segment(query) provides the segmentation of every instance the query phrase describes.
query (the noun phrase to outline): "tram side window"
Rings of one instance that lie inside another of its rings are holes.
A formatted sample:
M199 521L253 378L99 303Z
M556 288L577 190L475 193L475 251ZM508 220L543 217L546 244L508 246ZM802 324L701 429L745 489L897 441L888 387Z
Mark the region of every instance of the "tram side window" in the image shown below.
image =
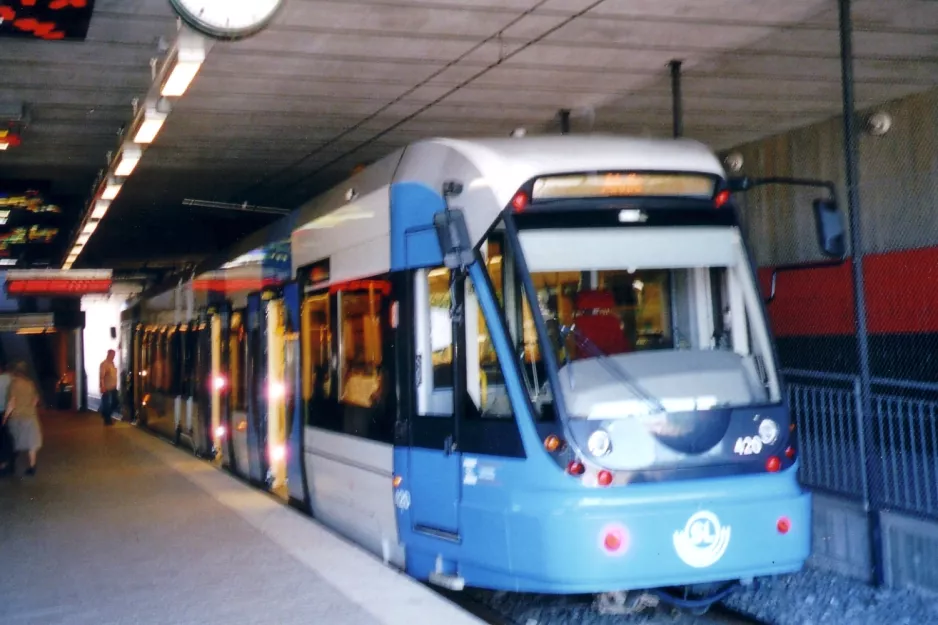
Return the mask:
M419 413L424 416L450 416L454 413L453 390L453 352L450 281L450 271L445 268L437 268L429 271L416 273L419 282L416 289L418 300L414 304L422 310L420 317L426 319L416 331L422 333L422 339L417 342L421 360L419 373L421 385L426 387L420 390Z
M154 391L160 392L164 392L164 383L166 340L165 332L159 331L155 336L155 342L153 374L153 379Z
M241 313L233 313L229 338L229 378L231 410L241 412L246 411L245 377L246 343L245 330Z
M177 396L185 394L183 382L185 369L185 360L186 348L185 341L188 333L178 330L172 334L172 369L170 382L171 390L171 394Z
M478 413L466 415L470 418L477 416L483 418L513 419L513 413L502 368L492 340L490 332L471 281L465 281L465 333L467 361L467 391ZM502 254L503 248L499 235L494 235L482 245L482 251L494 292L499 303L504 304Z
M304 300L302 310L302 327L303 344L302 365L303 369L302 390L307 412L306 421L308 425L334 429L335 401L332 365L332 327L330 311L330 299L328 293L308 297Z
M391 442L393 438L394 411L391 369L393 365L393 352L388 321L390 305L390 284L387 280L376 279L359 282L350 289L339 294L339 400L345 433L384 442Z

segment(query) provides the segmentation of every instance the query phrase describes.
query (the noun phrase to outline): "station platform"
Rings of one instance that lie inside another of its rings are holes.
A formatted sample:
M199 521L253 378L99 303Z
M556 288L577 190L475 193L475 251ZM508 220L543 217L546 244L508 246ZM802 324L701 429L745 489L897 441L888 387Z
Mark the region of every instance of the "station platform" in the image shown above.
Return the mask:
M189 454L123 422L106 429L97 415L48 411L42 415L44 440L36 476L27 477L21 464L17 476L0 478L0 623L7 625L147 625L223 623L230 625L284 625L328 622L332 625L430 624L475 625L483 622L422 585L392 569L305 516Z

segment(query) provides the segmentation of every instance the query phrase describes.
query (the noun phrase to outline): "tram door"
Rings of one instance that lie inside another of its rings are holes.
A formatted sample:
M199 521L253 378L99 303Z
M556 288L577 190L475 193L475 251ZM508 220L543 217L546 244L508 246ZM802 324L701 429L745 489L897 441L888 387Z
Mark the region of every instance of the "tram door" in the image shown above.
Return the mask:
M267 329L266 316L266 306L259 293L248 295L246 317L246 346L247 350L246 367L247 415L246 437L247 441L247 476L250 481L261 486L266 479L266 455L265 451L267 440L266 423L267 419L265 377L267 357L266 340Z
M247 418L248 387L247 382L247 340L246 309L231 310L227 335L228 344L227 349L223 351L228 388L227 407L227 419L229 442L229 457L228 466L234 473L247 478L249 451L247 436L248 425Z
M270 289L248 297L248 341L249 385L250 391L248 439L250 450L250 478L283 498L288 499L287 478L287 390L285 378L285 358L286 354L285 335L285 302L278 291Z
M303 441L304 421L302 414L301 363L300 329L301 325L301 297L299 283L291 282L283 287L282 313L284 336L284 352L283 369L285 392L285 431L287 436L286 453L286 464L288 495L292 504L305 510L307 506L304 473Z
M195 369L193 395L196 413L192 421L193 435L197 451L201 457L212 458L213 437L212 414L214 397L213 390L212 363L212 332L210 318L207 314L197 325L193 324L195 329L193 358Z
M224 371L224 353L227 342L228 315L224 311L210 315L210 326L211 346L210 351L211 381L210 428L214 461L222 466L230 465L230 429L228 421L228 392L230 383Z
M432 271L416 271L413 293L415 334L417 410L412 422L407 482L412 496L408 497L411 521L414 530L451 539L459 535L459 509L461 490L462 457L456 439L455 380L454 357L457 353L453 331L451 294L462 288L462 280L451 287L449 271L439 269Z

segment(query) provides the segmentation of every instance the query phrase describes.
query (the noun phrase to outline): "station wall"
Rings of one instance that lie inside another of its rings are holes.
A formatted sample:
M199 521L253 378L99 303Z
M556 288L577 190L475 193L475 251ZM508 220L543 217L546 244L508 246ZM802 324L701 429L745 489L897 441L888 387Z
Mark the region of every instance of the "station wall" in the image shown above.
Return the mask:
M873 375L877 377L938 382L938 126L938 88L876 107L892 115L892 126L884 136L859 133L860 163L859 188L863 242L865 289ZM767 307L784 367L824 372L855 373L857 364L850 262L839 267L779 273L775 300ZM811 204L818 191L768 186L745 195L742 199L742 212L766 294L773 266L819 261ZM838 185L838 199L846 215L847 203L844 180L842 118L838 117L734 149L744 156L743 174L754 176L789 176L834 179ZM857 118L862 121L871 111L862 111Z

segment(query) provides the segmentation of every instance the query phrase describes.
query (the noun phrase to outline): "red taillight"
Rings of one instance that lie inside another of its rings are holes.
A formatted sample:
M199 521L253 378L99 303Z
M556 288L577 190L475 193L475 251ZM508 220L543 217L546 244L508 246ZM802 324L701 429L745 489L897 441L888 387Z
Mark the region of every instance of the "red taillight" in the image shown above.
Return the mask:
M602 486L607 486L611 484L613 475L609 471L605 470L601 470L597 475L597 483Z
M766 462L766 470L771 473L778 472L781 467L781 460L776 456L770 456Z
M790 446L786 448L785 452L784 452L786 457L790 460L794 459L796 453L794 447Z
M787 534L791 528L791 524L790 520L786 517L780 517L777 522L777 531L781 534Z
M511 204L515 212L522 212L527 205L528 201L528 197L526 193L520 190L511 200Z
M715 208L720 208L727 203L730 198L730 191L726 190L718 192L715 197L714 202Z
M622 555L627 552L630 546L630 536L628 530L623 526L617 524L613 524L602 529L599 536L601 547L608 555L613 556Z
M585 466L581 462L575 461L571 461L567 467L567 471L572 475L578 476L583 474L585 471Z

